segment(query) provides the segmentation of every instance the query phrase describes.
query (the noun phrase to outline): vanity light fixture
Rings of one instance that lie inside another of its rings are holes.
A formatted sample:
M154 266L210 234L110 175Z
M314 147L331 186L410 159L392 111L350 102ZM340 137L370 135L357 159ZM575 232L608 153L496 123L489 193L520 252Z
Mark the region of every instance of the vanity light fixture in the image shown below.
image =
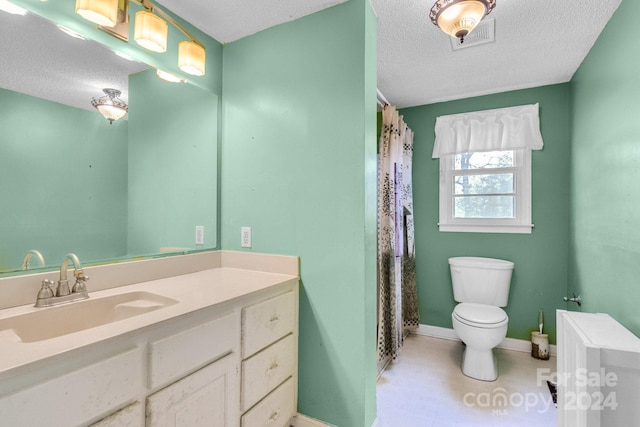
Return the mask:
M24 16L29 12L27 10L14 4L8 0L0 0L0 10L12 14Z
M178 64L180 69L186 73L197 76L203 76L205 73L205 48L201 45L192 40L185 40L178 44L179 51L178 54Z
M438 27L447 34L453 37L459 38L461 44L464 43L464 38L478 25L480 21L494 9L496 5L496 0L437 0L430 11L430 18L433 24Z
M168 26L165 21L150 11L144 10L137 12L135 16L134 39L139 45L148 50L159 53L165 52L167 47L168 31Z
M137 36L140 27L140 34L149 34L148 38L134 36L134 39L142 46L152 51L155 49L145 46L147 41L151 42L151 35L156 34L155 25L158 29L157 33L159 41L161 39L160 32L162 22L166 28L167 24L161 18L165 19L185 35L189 39L179 43L178 54L178 65L180 69L186 73L197 76L203 76L205 73L206 54L204 45L188 31L175 21L172 17L162 10L153 5L150 0L142 0L140 4L146 9L136 13L135 32ZM166 51L166 31L163 29L165 47ZM139 16L145 18L139 21ZM137 3L137 0L131 0L133 1Z
M184 82L185 80L173 74L164 71L159 69L157 69L156 73L157 77L164 81L171 83L177 83Z
M56 27L63 32L68 35L74 38L76 38L82 40L86 40L84 36L77 32L67 27L57 24Z
M84 18L99 25L107 27L115 27L118 22L118 4L119 0L76 0L75 12Z
M178 67L186 73L197 76L203 76L205 72L206 54L204 45L188 31L168 14L156 6L149 0L76 0L76 12L85 18L104 27L112 27L119 24L123 20L118 17L118 10L128 11L128 5L130 1L142 6L143 10L136 12L134 27L134 41L144 48L157 53L163 53L167 51L168 28L167 21L185 35L188 39L179 43L178 50ZM122 35L117 35L123 39Z
M106 94L101 97L92 99L91 103L110 123L123 117L128 111L128 107L125 101L119 98L121 91L116 89L106 88L102 91Z

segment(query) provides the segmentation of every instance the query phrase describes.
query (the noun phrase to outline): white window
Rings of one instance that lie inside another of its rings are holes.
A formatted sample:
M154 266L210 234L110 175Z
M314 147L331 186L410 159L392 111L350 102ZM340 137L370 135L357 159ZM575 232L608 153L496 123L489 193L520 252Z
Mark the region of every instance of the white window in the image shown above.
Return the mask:
M439 227L440 231L495 232L512 233L531 233L531 152L527 149L482 152L469 152L444 156L440 158L440 212Z
M538 104L520 106L437 117L435 129L436 138L432 157L440 160L439 231L499 232L504 233L531 233L532 226L531 209L531 150L540 150L544 147L539 127Z

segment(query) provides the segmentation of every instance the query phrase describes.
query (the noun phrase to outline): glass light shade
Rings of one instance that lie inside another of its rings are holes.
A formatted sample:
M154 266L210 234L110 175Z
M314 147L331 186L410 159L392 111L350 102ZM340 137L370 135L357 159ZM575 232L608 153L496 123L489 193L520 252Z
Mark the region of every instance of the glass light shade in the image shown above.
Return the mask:
M162 19L150 12L146 11L138 11L135 16L134 39L139 45L151 51L161 53L166 51L168 32L168 24Z
M157 69L156 73L159 78L167 82L174 83L178 83L183 81L183 79L170 73L163 71L164 70Z
M446 33L450 36L460 38L462 42L465 36L469 34L480 22L495 6L495 0L438 0L431 10L431 16L432 22L442 29Z
M110 27L116 27L118 15L118 0L76 0L76 5L75 12L86 19L101 26Z
M128 111L128 107L125 101L119 98L121 91L110 88L106 88L102 90L106 95L99 98L93 98L91 103L110 123L123 117Z
M123 117L127 112L127 111L120 106L116 104L110 104L106 104L98 105L96 108L105 118L111 122L115 121Z
M205 59L206 55L204 47L190 40L179 42L178 62L179 68L186 73L197 76L203 76L205 73Z

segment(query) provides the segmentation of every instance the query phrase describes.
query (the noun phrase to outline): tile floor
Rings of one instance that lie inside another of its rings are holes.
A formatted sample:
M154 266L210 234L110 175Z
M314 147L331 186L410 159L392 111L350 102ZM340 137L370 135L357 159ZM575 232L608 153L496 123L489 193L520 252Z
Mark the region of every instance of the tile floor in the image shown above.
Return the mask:
M495 349L498 360L499 378L493 382L479 381L463 376L460 365L464 345L460 342L416 335L411 335L406 339L398 361L390 365L377 382L377 406L379 427L457 427L484 426L551 427L556 425L556 410L547 387L545 373L555 372L555 356L546 361L535 359L528 353L499 349Z

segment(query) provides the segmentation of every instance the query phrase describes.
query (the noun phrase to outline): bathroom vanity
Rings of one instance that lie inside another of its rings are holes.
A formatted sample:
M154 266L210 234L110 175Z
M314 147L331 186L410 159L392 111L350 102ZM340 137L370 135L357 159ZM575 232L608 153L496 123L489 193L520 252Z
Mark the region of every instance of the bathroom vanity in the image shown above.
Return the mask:
M34 308L32 303L0 310L0 420L8 425L171 426L175 425L238 426L288 426L297 409L298 258L219 251L179 257L85 268L92 278L88 285L90 299L58 307ZM0 280L0 295L10 299L27 293L18 288L33 279L53 278L55 272ZM116 287L95 290L97 282L106 287L105 281ZM27 331L24 319L34 320Z

